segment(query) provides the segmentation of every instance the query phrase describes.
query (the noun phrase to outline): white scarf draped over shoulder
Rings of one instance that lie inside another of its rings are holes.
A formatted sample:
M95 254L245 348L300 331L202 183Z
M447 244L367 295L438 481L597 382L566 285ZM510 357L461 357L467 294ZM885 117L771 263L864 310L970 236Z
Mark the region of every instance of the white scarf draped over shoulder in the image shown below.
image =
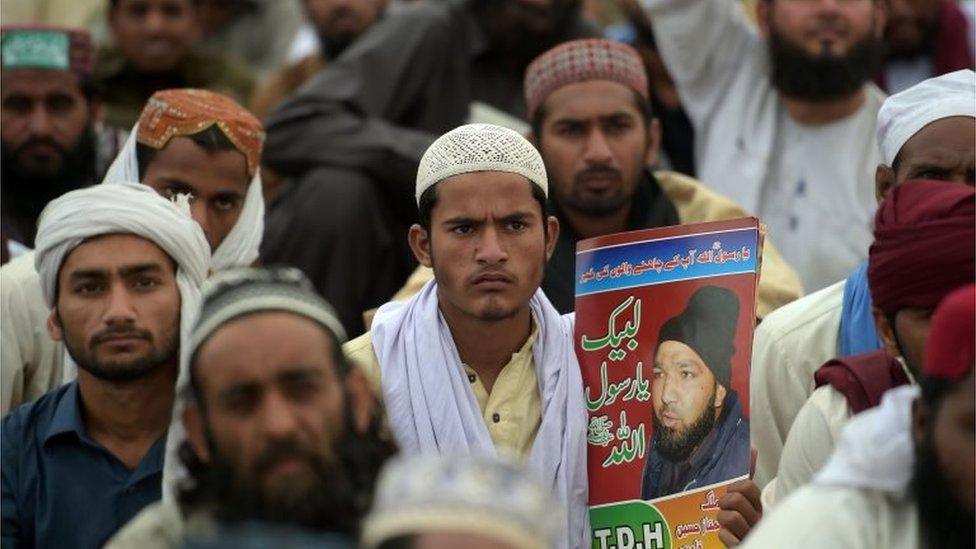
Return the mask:
M238 266L251 266L257 259L263 234L265 207L263 199L260 168L250 180L245 196L245 200L238 221L212 255L212 270L219 271ZM107 171L102 183L110 185L138 185L140 181L136 150L138 130L138 122L132 129L122 149Z
M495 456L497 453L463 367L449 328L439 310L436 281L432 280L411 301L387 303L379 309L372 324L371 337L381 370L384 402L391 427L402 452L410 454L427 453ZM573 345L573 327L571 318L560 316L541 290L537 290L529 304L538 329L538 336L532 351L541 399L541 424L527 460L527 467L555 493L568 509L566 534L559 547L574 548L590 546L587 501L587 473L585 440L587 416L584 406L582 380Z

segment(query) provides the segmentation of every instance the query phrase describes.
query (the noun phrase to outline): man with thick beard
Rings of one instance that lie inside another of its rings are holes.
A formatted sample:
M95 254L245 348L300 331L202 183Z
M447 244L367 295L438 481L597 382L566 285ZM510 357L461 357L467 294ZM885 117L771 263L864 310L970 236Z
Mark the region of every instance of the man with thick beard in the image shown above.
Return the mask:
M414 3L382 19L267 118L268 139L264 152L265 165L292 181L271 209L261 255L266 264L283 263L299 267L311 278L317 289L335 308L352 338L364 331L362 313L387 301L401 286L416 264L403 237L417 216L411 187L422 154L438 135L466 122L497 122L502 119L522 125L527 112L522 93L522 76L531 59L561 41L598 35L596 30L581 18L576 0L463 0L459 2Z
M338 534L353 542L370 502L374 484L383 463L395 451L391 443L380 437L376 401L362 373L349 365L341 351L345 332L330 306L315 293L307 279L294 268L242 269L221 272L204 288L203 305L189 341L190 398L182 418L189 438L181 453L191 476L176 502L164 501L148 508L108 544L113 548L158 546L179 547L181 540L212 536L224 526L232 530L240 523L254 521L292 526L315 532Z
M743 548L766 548L770 547L860 549L905 549L923 547L946 549L971 549L974 545L974 493L976 465L974 454L974 415L976 411L976 381L973 376L976 353L976 287L971 284L948 295L934 312L922 373L918 379L920 387L903 387L888 392L880 406L851 420L845 428L837 449L813 483L798 491L761 522L746 539Z
M131 517L160 497L165 443L173 405L181 351L185 346L189 313L198 303L200 287L209 269L210 251L200 226L191 219L186 201L174 204L142 185L112 187L103 185L70 192L51 202L40 217L35 263L50 310L48 328L52 338L62 341L78 368L77 379L4 416L1 434L2 546L7 547L63 547L98 548Z
M38 214L49 201L68 191L93 184L109 159L98 153L114 156L118 146L117 132L111 131L96 132L95 125L101 114L101 107L92 80L93 48L89 34L83 30L36 26L6 26L0 29L2 64L0 71L0 150L2 154L2 214L2 264L10 257L33 247Z
M876 70L884 24L884 0L825 1L821 0L759 0L757 6L758 34L737 3L724 0L644 0L662 56L676 83L684 106L694 124L697 176L707 185L762 218L789 263L796 268L807 291L818 290L846 276L865 257L871 240L870 221L876 206L871 183L879 157L874 131L883 95L869 80Z
M739 300L730 290L714 286L705 286L695 291L683 312L665 322L659 333L654 359L652 387L653 419L653 435L650 454L643 473L642 499L652 499L729 480L747 474L750 456L748 419L744 418L737 394L731 387L732 363L737 322L739 317Z

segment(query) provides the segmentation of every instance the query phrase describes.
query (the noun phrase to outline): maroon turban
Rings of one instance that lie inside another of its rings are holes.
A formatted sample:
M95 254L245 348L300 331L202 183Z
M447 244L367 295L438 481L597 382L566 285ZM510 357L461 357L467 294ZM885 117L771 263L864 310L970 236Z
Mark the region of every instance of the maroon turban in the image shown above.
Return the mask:
M976 361L976 285L971 284L951 293L938 307L932 318L930 334L926 346L924 372L927 377L957 381L967 376Z
M934 309L947 294L960 287L973 282L976 275L976 189L957 183L918 180L902 183L893 189L879 207L875 219L874 240L869 253L868 280L873 304L886 314L892 314L902 308Z

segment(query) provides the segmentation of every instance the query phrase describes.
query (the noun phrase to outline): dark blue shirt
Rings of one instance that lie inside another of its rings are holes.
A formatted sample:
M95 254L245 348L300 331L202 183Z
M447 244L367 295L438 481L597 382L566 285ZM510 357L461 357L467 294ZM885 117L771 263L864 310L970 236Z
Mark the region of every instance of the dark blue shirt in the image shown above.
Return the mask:
M2 421L0 460L0 475L2 479L2 548L38 547L43 548L99 548L145 506L160 499L165 435L155 442L134 471L128 469L121 461L88 435L84 424L77 384L72 382L10 412Z

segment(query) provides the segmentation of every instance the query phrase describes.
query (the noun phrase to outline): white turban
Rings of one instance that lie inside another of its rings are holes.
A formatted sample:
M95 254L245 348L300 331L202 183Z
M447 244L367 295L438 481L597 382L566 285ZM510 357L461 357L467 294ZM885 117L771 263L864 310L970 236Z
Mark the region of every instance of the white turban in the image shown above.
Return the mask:
M140 236L156 244L177 263L176 281L181 297L180 335L181 365L176 388L186 385L183 351L187 349L192 326L200 304L200 289L209 272L211 256L209 246L201 228L191 217L187 197L181 195L172 203L147 186L136 184L123 184L118 186L100 185L70 192L50 202L41 214L36 239L35 267L40 277L43 294L48 305L53 307L57 290L58 275L64 260L71 251L87 239L102 235L119 233ZM175 447L183 438L182 429L171 427L166 450L164 477L178 477L179 473L168 473L172 467L180 467Z
M432 143L421 159L416 180L416 199L419 205L422 194L433 185L449 177L472 172L491 171L507 172L522 175L540 187L548 195L548 182L544 163L539 153L531 143L518 133L510 129L490 124L469 124L454 129L444 134Z
M878 113L877 134L882 160L886 165L891 166L904 144L920 130L931 123L944 118L959 116L976 117L976 74L973 70L965 69L928 79L886 99Z
M243 207L237 222L212 255L212 267L215 272L238 266L249 266L257 260L263 234L265 208L259 168L249 183ZM138 128L138 122L132 129L122 149L107 171L102 183L110 185L139 185L140 180L136 151Z

